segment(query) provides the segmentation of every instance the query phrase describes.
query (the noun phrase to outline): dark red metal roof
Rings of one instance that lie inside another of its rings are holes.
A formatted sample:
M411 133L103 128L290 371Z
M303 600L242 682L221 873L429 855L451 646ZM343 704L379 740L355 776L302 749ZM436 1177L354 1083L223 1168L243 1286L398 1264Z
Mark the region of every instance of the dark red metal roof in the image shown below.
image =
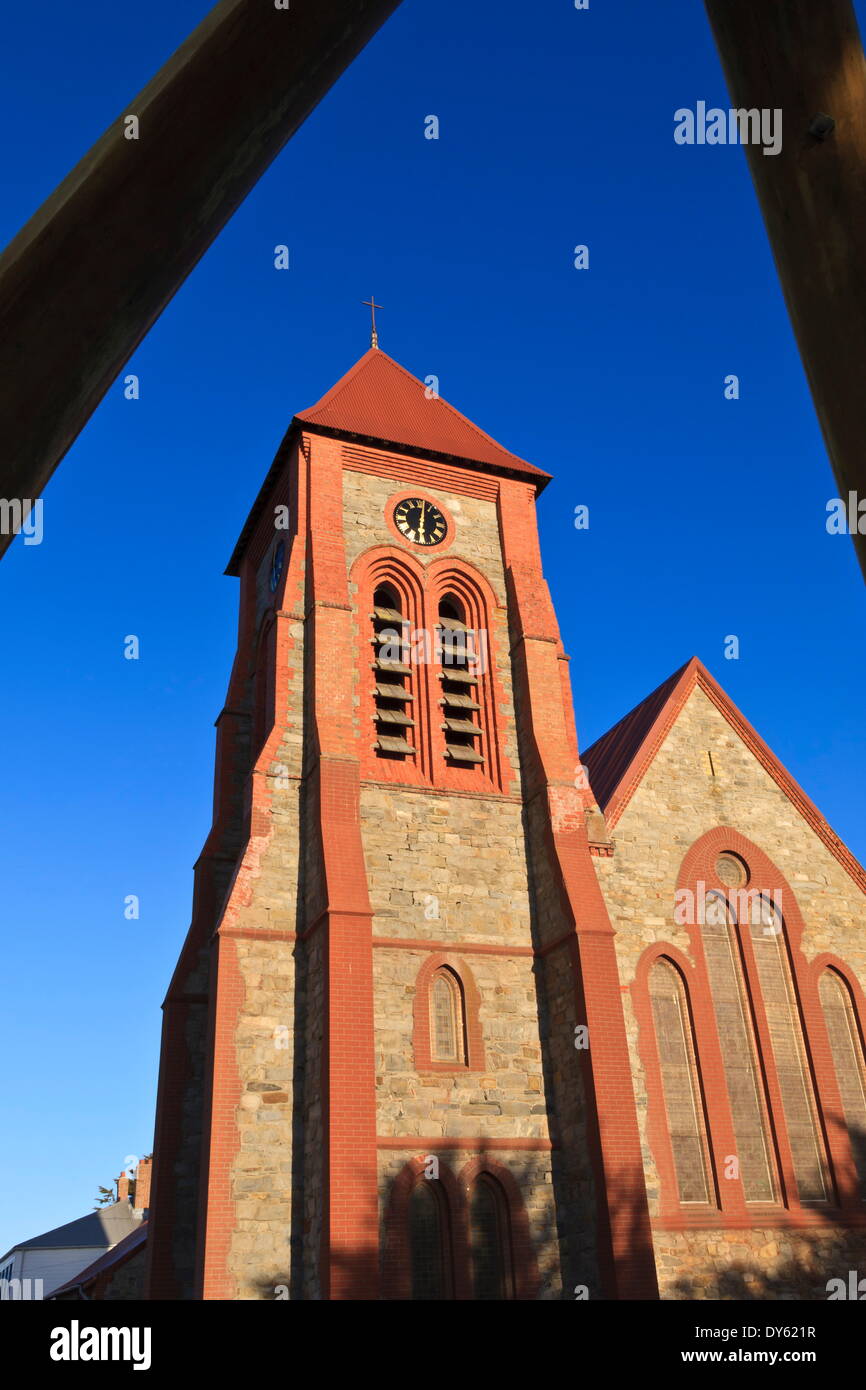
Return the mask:
M660 685L580 756L588 771L590 784L600 810L606 811L613 795L654 725L663 708L687 670L695 662L694 657Z
M430 397L424 384L382 351L372 347L314 406L296 415L295 419L302 424L458 458L546 483L550 475L507 450L439 396Z

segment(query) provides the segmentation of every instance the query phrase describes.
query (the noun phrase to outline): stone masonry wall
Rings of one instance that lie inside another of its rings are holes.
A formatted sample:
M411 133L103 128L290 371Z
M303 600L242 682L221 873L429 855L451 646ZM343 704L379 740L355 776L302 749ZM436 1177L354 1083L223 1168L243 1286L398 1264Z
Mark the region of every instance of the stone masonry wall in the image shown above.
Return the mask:
M847 960L862 984L866 981L866 907L862 892L704 692L696 686L613 831L615 855L594 860L614 928L622 985L631 986L640 954L654 942L667 941L689 954L689 935L673 921L676 880L685 855L697 839L720 824L738 829L770 857L790 883L806 925L801 949L809 960L828 950ZM849 1247L859 1241L831 1229L819 1234L754 1229L741 1231L656 1232L656 1252L663 1297L750 1297L749 1288L777 1290L762 1297L800 1297L811 1276L800 1267L810 1249L820 1265L829 1250L842 1251L841 1260L854 1258ZM658 1213L659 1180L646 1132L647 1091L638 1044L638 1027L628 989L623 994L651 1213ZM715 776L710 776L706 751L711 753ZM861 1249L858 1259L866 1272L866 1250ZM835 1268L824 1274L824 1280L839 1273Z

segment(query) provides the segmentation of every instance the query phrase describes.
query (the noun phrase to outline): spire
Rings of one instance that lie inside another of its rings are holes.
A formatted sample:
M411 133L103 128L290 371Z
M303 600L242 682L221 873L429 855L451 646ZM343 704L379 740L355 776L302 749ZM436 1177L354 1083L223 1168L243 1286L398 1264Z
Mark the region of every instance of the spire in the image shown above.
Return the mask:
M371 308L371 343L370 345L372 349L378 349L378 335L376 327L375 312L376 308L383 308L383 306L376 304L374 296L371 295L371 301L361 301L366 306Z

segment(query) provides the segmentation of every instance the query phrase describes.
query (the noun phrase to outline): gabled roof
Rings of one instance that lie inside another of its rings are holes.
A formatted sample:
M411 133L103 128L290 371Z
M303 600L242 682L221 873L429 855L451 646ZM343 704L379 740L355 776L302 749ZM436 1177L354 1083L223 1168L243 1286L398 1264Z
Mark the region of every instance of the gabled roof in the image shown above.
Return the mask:
M121 1201L91 1212L84 1216L29 1240L18 1243L7 1252L51 1248L105 1248L117 1244L133 1227L137 1228L139 1224L128 1201Z
M842 866L866 893L866 872L825 820L818 809L698 659L693 657L584 752L581 759L588 771L591 789L611 831L617 823L689 697L696 687L702 690Z
M137 1227L110 1249L106 1251L78 1274L52 1291L48 1299L54 1299L60 1294L84 1287L95 1280L100 1274L105 1273L126 1262L134 1253L145 1245L147 1237L147 1219L135 1222Z
M439 396L430 397L424 384L378 348L372 348L312 407L295 415L302 425L352 435L463 460L532 479L537 484L545 484L551 476L503 447Z
M253 505L225 572L229 575L238 575L245 548L284 462L287 448L302 429L347 438L495 472L531 481L539 494L552 476L510 452L440 397L428 397L426 385L378 348L370 348L315 405L295 415Z

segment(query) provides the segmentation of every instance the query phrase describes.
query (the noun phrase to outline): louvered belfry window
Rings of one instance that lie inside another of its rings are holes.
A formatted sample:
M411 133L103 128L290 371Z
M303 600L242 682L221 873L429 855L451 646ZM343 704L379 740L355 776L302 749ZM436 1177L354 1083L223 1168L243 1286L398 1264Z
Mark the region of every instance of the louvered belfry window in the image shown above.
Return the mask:
M468 626L464 607L456 597L448 596L439 602L438 649L440 665L441 699L446 758L451 765L464 767L481 766L486 761L482 749L481 703L482 661L478 635Z
M845 1121L851 1143L862 1195L866 1198L866 1070L862 1043L850 993L840 974L829 968L821 976L819 990Z
M679 1197L682 1203L706 1203L710 1200L705 1122L690 1021L683 982L676 968L666 960L658 960L652 968L648 979L661 1073L662 1087Z
M416 724L414 713L415 699L409 641L409 621L402 613L399 600L390 586L382 585L375 590L371 619L372 629L374 695L375 750L378 757L388 760L406 761L415 757L417 749L415 734Z

